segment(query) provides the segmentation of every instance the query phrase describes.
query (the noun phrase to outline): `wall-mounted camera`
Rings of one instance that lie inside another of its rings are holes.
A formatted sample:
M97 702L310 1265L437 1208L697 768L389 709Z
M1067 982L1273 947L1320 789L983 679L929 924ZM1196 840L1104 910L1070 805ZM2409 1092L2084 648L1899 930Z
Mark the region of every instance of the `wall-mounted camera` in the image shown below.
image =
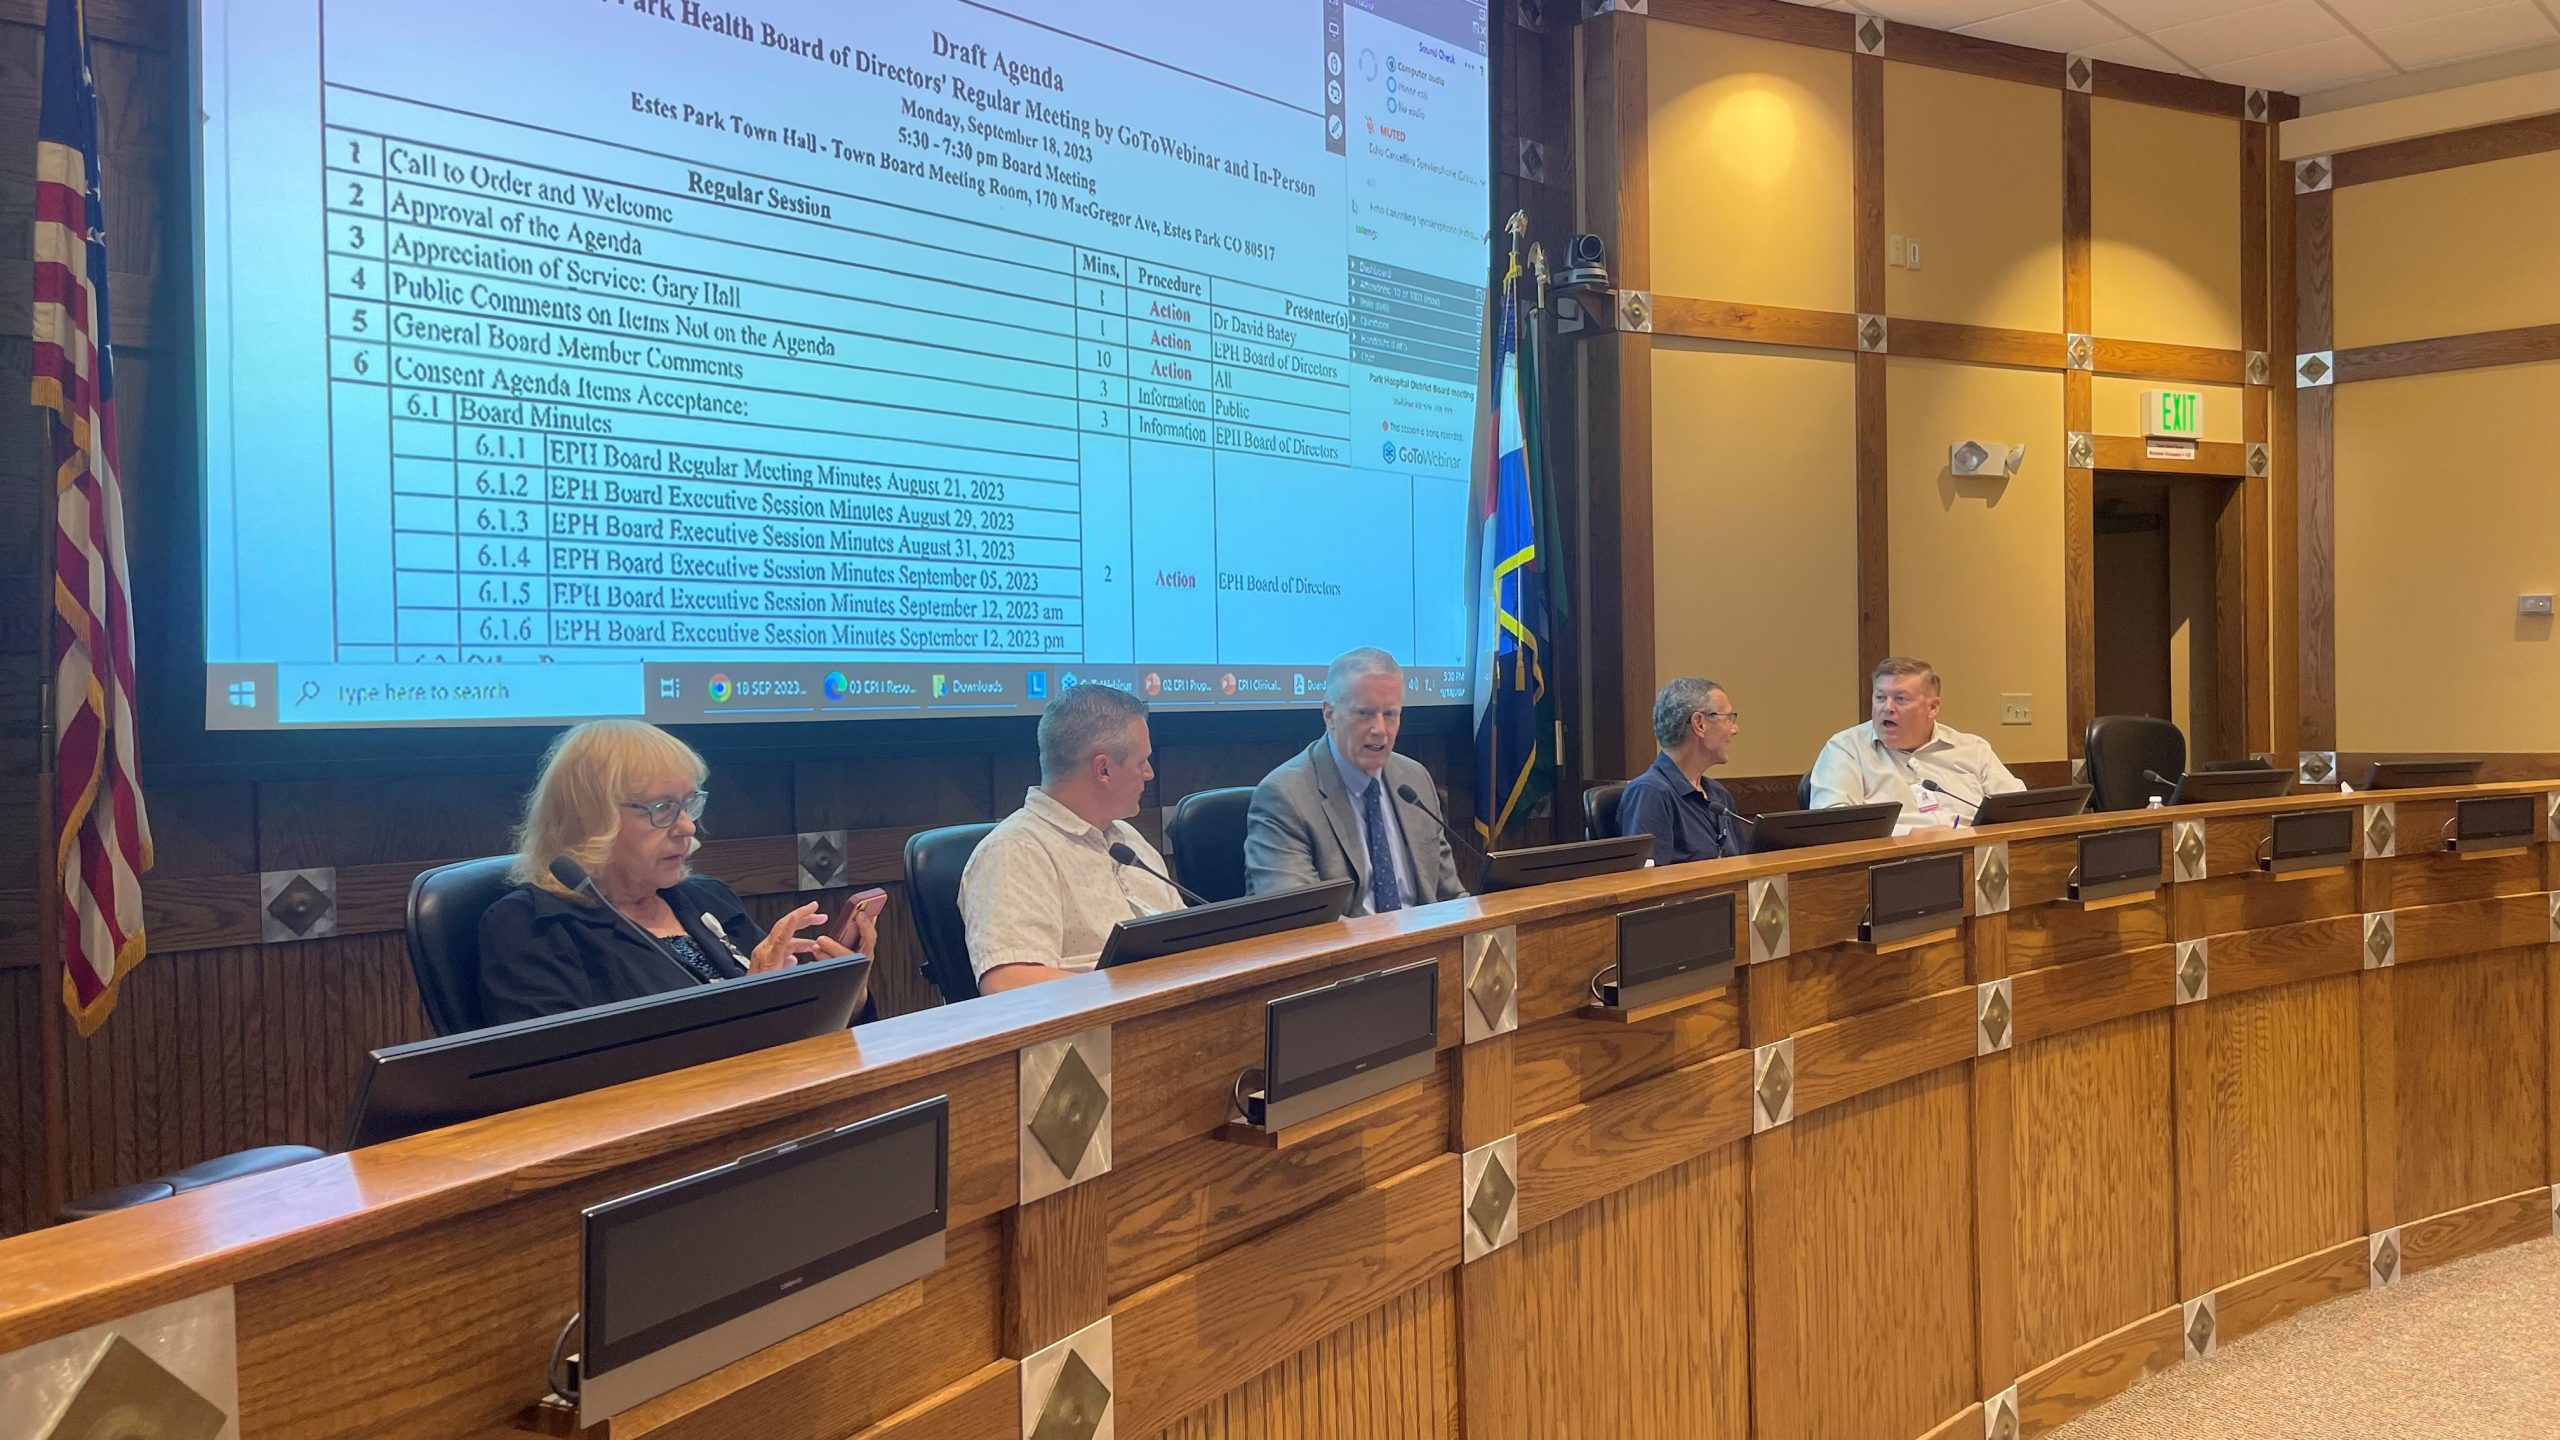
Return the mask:
M1558 338L1582 338L1611 333L1618 329L1616 299L1605 263L1605 248L1599 236L1586 233L1573 234L1566 247L1564 268L1551 281L1546 298Z

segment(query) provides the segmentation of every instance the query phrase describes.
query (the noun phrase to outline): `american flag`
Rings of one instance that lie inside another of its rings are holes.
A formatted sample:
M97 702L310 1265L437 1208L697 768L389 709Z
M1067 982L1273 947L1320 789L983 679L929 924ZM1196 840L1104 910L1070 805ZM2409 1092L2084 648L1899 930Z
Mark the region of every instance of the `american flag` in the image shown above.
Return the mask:
M148 825L138 784L133 636L126 575L126 527L118 462L96 99L80 0L50 0L37 157L37 196L33 246L32 400L49 413L58 500L53 603L56 865L65 1001L83 1035L93 1033L113 1008L117 983L145 954L140 876L152 863Z

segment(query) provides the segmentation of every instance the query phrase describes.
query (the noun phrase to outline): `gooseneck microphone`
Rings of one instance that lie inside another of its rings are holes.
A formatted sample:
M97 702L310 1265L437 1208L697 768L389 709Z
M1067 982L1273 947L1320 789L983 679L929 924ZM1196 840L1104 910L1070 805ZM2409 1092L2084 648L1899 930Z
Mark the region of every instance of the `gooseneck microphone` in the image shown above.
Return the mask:
M1163 881L1178 891L1190 905L1205 905L1209 902L1170 876L1146 864L1128 844L1114 841L1109 847L1108 854L1119 865L1136 868Z
M1942 785L1933 778L1923 778L1920 782L1921 788L1947 797L1965 805L1978 813L1982 803L1979 799L1971 799Z
M1431 819L1455 844L1489 867L1491 862L1489 853L1469 838L1464 836L1431 808L1423 803L1415 787L1409 784L1398 785L1395 793L1405 803L1413 806Z
M550 874L564 886L583 893L603 907L623 929L682 973L688 982L696 984L704 983L702 977L676 959L663 943L605 897L584 868L572 858L564 855L553 859L548 866Z
M2142 772L2142 778L2156 786L2164 793L2164 797L2175 793L2179 782L2168 779L2154 770L2145 768Z

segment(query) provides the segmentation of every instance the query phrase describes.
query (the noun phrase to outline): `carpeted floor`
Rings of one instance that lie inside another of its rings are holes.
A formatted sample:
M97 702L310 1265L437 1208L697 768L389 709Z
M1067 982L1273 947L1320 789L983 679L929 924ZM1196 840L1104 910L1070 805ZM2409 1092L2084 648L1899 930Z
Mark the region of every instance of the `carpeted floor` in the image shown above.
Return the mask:
M2411 1276L2395 1287L2339 1298L2242 1338L2203 1362L2182 1364L2152 1377L2050 1435L2063 1440L2452 1440L2560 1436L2560 1238L2501 1249Z

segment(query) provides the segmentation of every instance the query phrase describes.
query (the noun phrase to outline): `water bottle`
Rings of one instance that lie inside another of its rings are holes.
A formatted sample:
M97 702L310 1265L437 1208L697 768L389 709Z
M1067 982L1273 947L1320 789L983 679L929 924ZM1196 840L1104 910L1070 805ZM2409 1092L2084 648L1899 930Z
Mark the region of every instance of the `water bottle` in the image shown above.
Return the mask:
M2159 810L2164 808L2164 798L2156 794L2148 797L2145 809L2150 810Z

